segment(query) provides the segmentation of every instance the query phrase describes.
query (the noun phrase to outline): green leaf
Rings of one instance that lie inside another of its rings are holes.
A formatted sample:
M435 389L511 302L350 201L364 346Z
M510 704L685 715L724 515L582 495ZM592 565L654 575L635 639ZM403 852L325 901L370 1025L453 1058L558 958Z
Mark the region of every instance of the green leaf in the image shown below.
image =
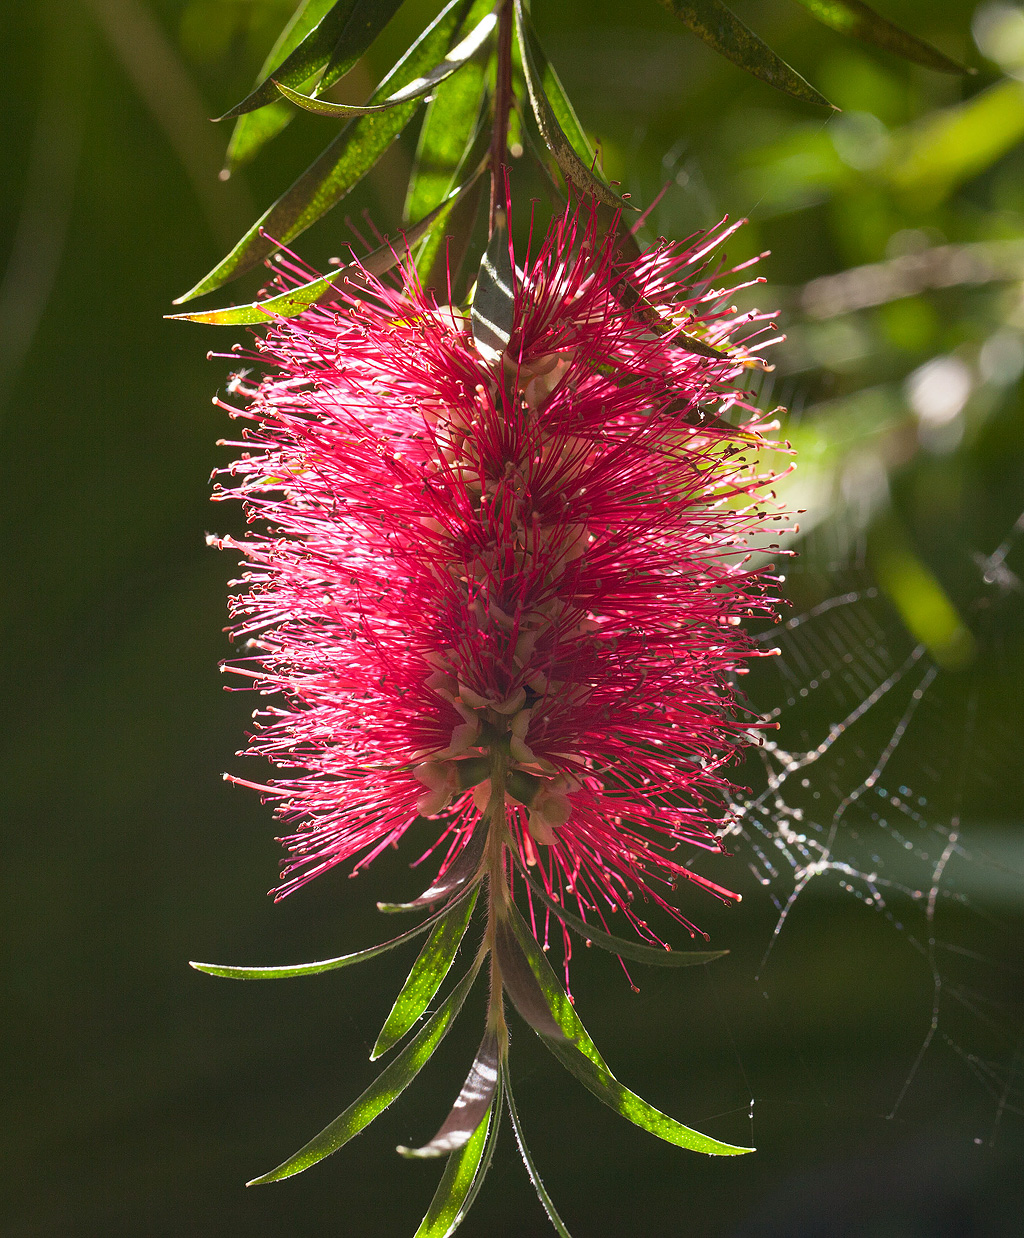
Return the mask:
M617 1080L597 1050L551 969L538 944L514 904L507 904L509 923L544 996L551 1014L562 1034L554 1037L537 1028L543 1042L556 1058L604 1102L625 1118L670 1143L710 1154L733 1155L754 1150L723 1143L684 1126L651 1106ZM496 949L501 940L496 936Z
M527 29L521 0L515 0L515 17L521 60L532 110L542 137L566 179L579 190L617 209L626 209L629 204L612 191L609 187L578 154L562 128L544 90L542 78L534 52L536 42Z
M480 263L471 309L471 321L474 343L485 360L492 363L499 359L510 341L514 320L514 279L507 222L503 211L499 211L487 248Z
M422 895L408 903L377 903L378 910L387 913L394 913L418 910L453 894L478 874L486 845L487 829L480 823L453 863Z
M252 112L277 99L276 85L297 86L305 82L320 70L326 69L319 85L321 90L338 80L354 66L400 6L403 0L339 0L272 72L273 76L266 79L243 100L219 119L228 119Z
M426 1145L414 1149L400 1146L397 1151L406 1158L415 1159L433 1158L449 1154L465 1146L490 1110L499 1078L500 1058L498 1037L495 1030L487 1029L460 1093L447 1117L435 1136Z
M485 63L479 57L468 62L464 70L446 80L439 86L427 108L421 129L404 208L404 219L418 219L444 201L458 177L458 170L465 162L476 131L486 84ZM478 7L489 7L492 0L478 0ZM472 22L476 14L476 8L467 21Z
M282 130L295 115L294 110L279 100L256 112L249 113L237 119L228 145L226 164L227 171L233 171L251 160L262 147ZM318 24L332 5L331 0L303 0L282 32L263 65L257 80L257 85L271 75Z
M509 1073L507 1058L502 1064L502 1081L504 1086L505 1096L516 1140L530 1180L550 1222L560 1238L572 1238L568 1230L558 1213L535 1166L527 1146L514 1100Z
M255 325L296 316L334 292L362 293L371 290L363 272L379 277L397 265L408 250L438 222L446 219L455 204L472 185L472 180L458 189L448 200L411 228L402 233L404 244L394 244L386 238L384 243L356 263L348 264L329 274L271 297L245 305L165 316L169 320L189 321L210 325Z
M370 1056L375 1061L400 1040L419 1018L437 991L451 967L468 926L477 899L478 889L474 889L468 897L462 899L439 918L415 963L387 1019Z
M361 180L409 121L420 103L413 99L382 114L364 116L349 123L320 156L260 218L241 239L227 257L175 303L181 303L211 291L247 272L311 226L338 202ZM473 0L452 0L385 78L371 98L371 103L383 100L433 66L460 33Z
M565 907L549 895L543 887L533 881L517 859L517 863L532 893L551 909L559 919L580 936L598 946L621 957L657 966L682 967L708 963L729 954L727 950L709 951L680 951L647 946L641 943L609 934L568 911Z
M311 113L336 119L345 119L384 112L400 104L429 94L434 88L461 68L479 51L498 22L492 11L484 17L464 40L451 50L440 63L427 73L416 79L378 104L363 106L336 104L301 94L280 82L275 83L280 93L290 102Z
M472 968L410 1043L352 1105L296 1153L270 1172L251 1181L246 1185L258 1185L280 1180L302 1172L334 1152L361 1131L395 1100L412 1081L432 1055L459 1012L478 973L482 959L482 954Z
M191 961L190 966L199 971L216 976L241 980L290 978L317 974L342 968L371 959L383 953L414 939L451 912L455 907L447 907L430 916L414 928L393 939L361 951L327 960L294 965L263 967L217 965Z
M586 1031L539 945L515 905L510 903L508 907L509 923L543 994L554 1021L566 1038L599 1067L608 1070L603 1058Z
M675 15L695 34L715 50L757 78L800 100L830 107L834 106L790 66L779 57L720 0L661 0L662 5Z
M960 74L975 72L943 54L934 47L881 16L861 0L797 0L821 23L841 33L892 52L908 60L942 72Z
M546 994L517 941L513 930L505 920L499 919L494 926L494 952L501 972L501 983L519 1014L535 1030L549 1038L564 1039L564 1032L555 1018Z
M710 1155L737 1155L751 1152L755 1149L724 1143L685 1126L653 1107L619 1082L608 1070L597 1065L572 1045L542 1037L546 1046L558 1060L604 1103L620 1115L641 1128L671 1144Z
M539 78L540 87L563 134L584 163L590 168L594 163L595 151L586 135L559 77L542 49L528 12L523 10L523 22L527 37L533 69Z
M413 1238L447 1238L458 1228L475 1199L491 1162L500 1124L501 1098L499 1089L491 1107L467 1144L449 1158L436 1193L416 1233Z

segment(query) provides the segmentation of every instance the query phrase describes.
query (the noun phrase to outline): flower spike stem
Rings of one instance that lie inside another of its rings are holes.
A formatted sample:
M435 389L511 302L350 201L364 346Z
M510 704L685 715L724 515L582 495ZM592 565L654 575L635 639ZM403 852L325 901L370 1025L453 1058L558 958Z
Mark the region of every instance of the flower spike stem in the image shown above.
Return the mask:
M512 0L501 0L498 16L498 30L496 48L496 67L493 126L489 160L491 173L489 215L489 235L495 231L499 212L505 203L505 191L502 172L506 157L509 119L512 102L512 43L514 19Z

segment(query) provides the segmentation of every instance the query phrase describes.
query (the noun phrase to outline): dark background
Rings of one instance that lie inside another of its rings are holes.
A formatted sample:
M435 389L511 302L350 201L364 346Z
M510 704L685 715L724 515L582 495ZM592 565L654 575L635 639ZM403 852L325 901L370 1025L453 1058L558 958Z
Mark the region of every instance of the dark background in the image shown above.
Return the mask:
M1021 1209L1021 658L1020 549L1012 528L1024 508L1021 261L1024 210L1024 22L1015 6L894 0L878 7L981 71L972 79L946 78L840 40L793 3L737 3L736 9L844 110L834 117L785 99L714 56L653 3L535 1L535 21L611 174L645 204L669 182L649 232L682 236L727 212L752 216L731 257L772 249L758 301L781 308L788 339L763 399L787 402L802 465L786 494L813 531L789 573L796 614L849 589L882 591L816 621L814 645L795 645L751 686L764 710L811 682L814 657L850 667L845 704L865 696L922 639L935 676L885 775L928 805L904 864L891 833L859 837L860 803L844 819L843 853L892 884L885 909L865 904L865 883L833 872L801 894L765 968L759 966L794 880L754 883L746 842L718 876L751 896L728 914L689 892L687 910L731 956L707 970L635 975L635 995L612 957L580 950L571 973L580 1011L613 1068L651 1101L717 1137L758 1144L756 1156L715 1161L669 1147L625 1125L569 1080L524 1027L513 1029L518 1104L547 1184L574 1234L953 1236L1018 1234ZM205 548L203 534L238 519L207 501L227 419L209 403L230 365L203 355L240 337L161 318L321 145L331 123L303 117L243 178L216 180L226 133L205 120L244 92L290 6L282 0L9 0L3 8L5 80L0 318L3 541L4 981L9 993L3 1124L2 1231L13 1236L411 1234L433 1191L438 1167L398 1161L393 1145L424 1140L443 1115L478 1036L480 995L411 1091L352 1145L299 1179L245 1192L242 1182L276 1163L336 1114L378 1073L366 1057L409 964L408 952L310 981L245 986L196 975L185 961L276 962L341 954L390 934L373 902L416 894L424 879L389 854L355 884L336 871L278 906L262 896L277 878L273 822L253 794L224 785L254 702L222 691L227 558ZM823 312L817 277L950 245L996 264L979 278ZM549 1232L506 1132L466 1235ZM807 794L837 805L884 753L904 704L867 715L849 753L810 766ZM414 129L351 200L390 228L397 222ZM349 88L358 99L397 56L431 5L410 0ZM815 698L782 716L781 742L798 749L829 729L839 698ZM315 264L344 244L343 207L298 244ZM931 1023L939 976L938 1016L919 1070L910 1075ZM255 282L215 302L251 296Z

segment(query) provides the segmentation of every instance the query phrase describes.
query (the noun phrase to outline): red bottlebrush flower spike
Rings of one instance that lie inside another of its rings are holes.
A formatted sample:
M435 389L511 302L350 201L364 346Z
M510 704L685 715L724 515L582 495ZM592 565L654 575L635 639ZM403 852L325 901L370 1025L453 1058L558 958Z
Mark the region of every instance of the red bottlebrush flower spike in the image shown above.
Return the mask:
M568 928L626 958L668 966L707 961L716 954L670 951L630 906L637 892L692 927L668 899L680 878L733 898L684 863L679 844L719 850L729 766L759 724L737 698L734 682L756 651L741 621L771 612L770 578L750 565L771 479L757 461L764 425L737 385L767 318L728 310L704 265L726 230L689 247L664 245L628 262L598 211L567 210L518 271L500 228L491 239L470 316L434 302L407 270L397 291L367 275L332 299L272 325L257 345L257 358L275 368L249 395L241 458L226 471L217 498L241 498L258 534L218 543L242 551L249 564L232 604L235 636L247 638L251 655L230 668L278 701L261 711L250 750L283 772L260 788L290 828L281 895L346 859L355 872L422 818L434 820L441 873L419 900L387 910L440 907L415 929L361 954L287 968L198 967L224 976L276 978L338 968L434 928L373 1051L378 1057L414 1027L454 961L480 889L487 889L486 933L471 968L380 1079L328 1128L259 1183L296 1174L347 1141L409 1082L446 1030L488 955L492 981L485 1039L450 1115L434 1139L408 1156L456 1155L432 1205L459 1221L489 1161L504 1095L531 1178L558 1232L567 1233L532 1166L511 1094L504 995L585 1087L636 1124L677 1145L719 1155L749 1150L707 1137L656 1111L614 1079L577 1017L512 897L512 876ZM601 927L607 906L622 911L645 941L611 936Z
M410 279L399 294L373 282L373 300L340 300L274 326L257 349L279 369L254 394L243 458L228 470L236 483L216 496L241 498L266 535L233 543L253 564L233 605L238 636L253 636L254 657L235 668L286 701L265 711L251 752L302 772L264 787L292 828L283 893L351 856L360 866L401 837L418 815L438 817L451 864L487 809L491 756L507 756L506 815L524 862L541 867L550 890L564 880L586 902L596 893L623 908L637 887L664 905L662 890L680 878L710 885L672 856L679 841L717 850L725 771L752 722L736 705L732 678L754 651L738 623L766 609L762 578L749 569L746 552L765 514L758 501L768 480L752 461L758 418L732 428L716 414L746 405L734 384L748 358L749 339L718 361L686 351L623 307L616 290L627 278L668 322L719 347L752 321L724 315L705 278L685 277L708 250L666 246L624 265L592 216L561 218L516 280L512 337L498 362L483 358L462 315L432 302Z

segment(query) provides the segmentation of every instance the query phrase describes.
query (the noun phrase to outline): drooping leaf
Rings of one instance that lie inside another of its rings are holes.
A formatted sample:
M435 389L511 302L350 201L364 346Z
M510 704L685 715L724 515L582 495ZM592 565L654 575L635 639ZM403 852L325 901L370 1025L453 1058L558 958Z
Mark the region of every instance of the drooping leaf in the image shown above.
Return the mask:
M509 922L521 949L535 978L552 1017L566 1039L572 1043L598 1066L607 1071L607 1065L580 1020L539 945L515 905L510 903L508 908Z
M617 1080L597 1050L524 920L513 904L508 904L509 924L533 973L548 1009L561 1034L553 1037L525 1015L551 1053L605 1103L633 1123L671 1143L710 1154L733 1155L753 1150L720 1142L691 1129L655 1109Z
M551 152L566 179L579 190L615 208L624 209L628 206L592 169L578 154L560 124L544 89L541 74L533 53L533 41L526 27L522 0L515 0L515 20L521 60L532 110L543 140Z
M552 1039L564 1039L565 1033L553 1010L548 998L507 920L500 919L495 923L494 950L500 968L503 987L520 1015L535 1030Z
M778 56L720 0L660 0L663 6L675 15L695 34L715 50L752 75L797 99L807 102L832 107L829 101L789 65Z
M446 911L436 922L430 935L415 963L387 1019L370 1056L372 1061L377 1059L402 1038L424 1011L450 970L469 923L476 902L478 890L473 890L471 894Z
M392 913L419 910L453 894L478 874L486 845L487 830L482 825L478 825L471 837L450 867L422 895L408 903L386 903L378 902L377 907L381 912Z
M471 310L472 333L477 349L486 360L493 363L499 359L510 341L514 320L514 281L507 223L504 212L500 212L486 250L481 260Z
M398 1147L399 1153L408 1158L431 1158L449 1154L465 1146L490 1111L498 1081L500 1065L498 1036L493 1029L487 1029L466 1079L452 1109L435 1136L425 1146L414 1148Z
M439 86L427 108L421 129L404 207L404 218L408 220L420 218L443 201L459 178L458 169L463 166L476 131L486 84L485 60L479 56L468 62L462 72L447 79ZM489 8L492 0L478 0L478 5L468 17L467 24L474 23L478 8Z
M552 910L559 919L580 936L598 946L621 957L658 966L681 967L708 963L729 954L727 950L709 951L681 951L657 948L609 934L570 912L547 893L542 886L532 880L526 871L521 869L533 895L539 899Z
M529 13L523 9L523 23L529 46L532 67L538 78L541 89L562 132L579 157L589 167L593 167L595 151L586 135L557 73L545 54L537 36ZM520 52L520 66L522 66L522 53Z
M354 66L400 6L403 0L338 0L301 41L272 71L272 77L268 77L244 99L219 119L229 119L251 112L277 100L277 85L299 86L321 70L325 71L320 83L321 90L338 80ZM334 73L328 82L328 73Z
M892 52L907 60L945 73L964 74L973 71L948 57L927 43L883 17L861 0L797 0L820 22L839 32Z
M233 171L250 161L264 145L285 128L295 114L293 109L279 100L255 112L247 113L237 119L227 148L226 171ZM257 79L257 85L267 79L299 45L316 26L332 6L332 0L302 0L279 37L263 65Z
M478 958L472 968L409 1044L353 1104L296 1153L270 1172L251 1181L248 1185L258 1185L280 1180L302 1172L334 1152L361 1131L395 1100L411 1082L429 1059L455 1019L478 973L482 958Z
M560 1217L535 1166L526 1143L513 1095L507 1059L502 1062L502 1079L506 1101L516 1140L530 1180L550 1222L560 1238L571 1238L569 1231Z
M366 115L350 122L320 156L256 222L229 253L210 273L174 303L181 303L211 291L250 270L317 221L359 182L403 129L419 105L419 100L412 100L381 114ZM370 100L378 103L431 68L460 35L473 0L452 0L384 79Z
M461 68L481 49L498 21L492 12L485 15L475 28L431 70L402 88L378 104L359 106L333 103L304 95L279 82L274 82L278 90L287 100L306 111L333 119L345 119L384 112L400 104L429 94L434 88Z
M608 1070L597 1065L573 1045L543 1037L546 1046L559 1061L602 1101L620 1115L646 1131L674 1145L712 1155L738 1155L754 1151L754 1149L729 1144L716 1140L682 1124L653 1107L619 1082Z
M335 271L271 297L245 305L164 316L170 320L188 321L212 325L254 325L296 316L334 292L347 291L357 293L370 291L363 272L380 277L397 265L405 255L434 225L448 216L456 203L471 188L472 180L453 193L450 198L402 234L402 243L386 241L356 263L347 264Z
M467 1143L449 1158L437 1190L414 1238L447 1238L458 1228L476 1197L490 1164L500 1123L501 1097L499 1091L483 1119Z
M361 951L331 959L301 964L265 967L217 965L191 961L190 966L199 971L216 976L242 980L291 978L318 974L342 968L371 959L394 948L414 939L432 927L454 909L445 908L428 917L414 928L392 939Z

